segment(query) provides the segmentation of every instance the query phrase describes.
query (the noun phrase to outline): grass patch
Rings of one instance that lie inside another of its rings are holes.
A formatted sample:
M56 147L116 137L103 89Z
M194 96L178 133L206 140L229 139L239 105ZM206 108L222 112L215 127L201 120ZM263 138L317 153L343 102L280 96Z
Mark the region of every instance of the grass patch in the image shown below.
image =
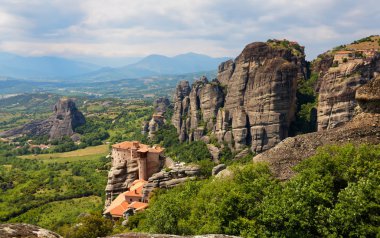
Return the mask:
M99 159L99 157L107 155L109 152L109 146L107 145L98 145L100 146L86 147L86 148L68 152L60 153L43 154L35 155L28 155L20 156L20 158L27 159L37 159L42 160L45 162L53 162L62 163L76 161L95 160Z
M77 198L60 201L51 202L37 208L32 209L21 215L10 220L9 222L22 222L37 225L47 229L55 230L64 224L70 224L74 223L79 215L83 213L88 213L97 210L101 210L103 204L102 202L102 198L98 196L88 196L90 197Z

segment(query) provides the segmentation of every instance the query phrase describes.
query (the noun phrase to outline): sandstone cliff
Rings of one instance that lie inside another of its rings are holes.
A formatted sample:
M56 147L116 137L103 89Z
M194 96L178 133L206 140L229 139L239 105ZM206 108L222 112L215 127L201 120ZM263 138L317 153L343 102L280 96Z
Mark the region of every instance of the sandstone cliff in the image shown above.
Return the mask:
M150 192L157 188L171 188L181 184L190 179L195 179L200 173L200 168L197 166L188 166L175 165L168 167L169 171L161 171L152 175L148 180L148 183L144 187L142 192L144 201L149 199Z
M24 135L33 136L41 136L48 135L50 140L56 139L60 139L65 136L72 136L74 133L74 129L79 126L85 124L85 119L82 113L77 109L75 104L72 99L60 99L54 107L53 115L45 120L35 121L14 129L0 133L0 137L15 137Z
M51 231L33 225L20 223L12 223L8 224L0 224L0 237L5 238L13 238L17 237L24 238L61 238L61 236Z
M168 98L159 98L155 100L153 105L154 109L154 113L149 121L144 122L143 128L142 131L143 134L148 134L148 138L153 138L155 134L165 123L165 114L168 110L172 108L170 102Z
M264 151L272 147L288 136L288 132L290 124L294 118L296 107L296 96L297 80L305 79L306 69L303 47L293 42L272 40L265 43L258 42L247 45L242 52L234 61L230 60L220 64L217 79L210 81L205 78L198 79L190 88L189 82L182 82L177 86L174 98L174 112L171 123L176 127L180 141L188 141L199 140L207 134L215 138L221 143L225 143L235 150L241 150L248 146L253 151L259 152Z
M318 130L324 130L337 127L349 121L353 118L356 105L355 96L355 92L358 87L370 81L374 77L376 73L380 73L380 54L378 53L370 58L366 59L362 58L347 60L347 62L343 62L337 63L336 67L331 67L322 78L319 92L318 105Z
M344 124L340 127L330 129L302 135L286 139L273 148L263 153L258 155L253 158L253 162L265 162L269 163L271 169L275 176L282 180L290 179L295 173L291 168L303 160L315 154L318 147L326 145L331 145L335 144L340 145L347 143L359 144L363 143L372 144L380 144L380 98L379 94L380 86L380 75L371 80L368 84L359 88L356 93L356 100L361 107L354 110L359 112L352 120Z

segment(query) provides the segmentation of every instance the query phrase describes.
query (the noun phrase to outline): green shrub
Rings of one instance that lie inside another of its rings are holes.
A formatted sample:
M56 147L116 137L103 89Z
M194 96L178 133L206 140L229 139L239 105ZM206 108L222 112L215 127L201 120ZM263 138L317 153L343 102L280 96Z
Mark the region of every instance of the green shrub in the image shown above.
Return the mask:
M233 172L233 177L221 179L210 179L202 181L192 181L170 190L161 191L155 195L151 202L149 209L144 212L146 217L139 220L136 230L158 233L167 233L185 235L216 233L235 235L246 237L377 237L380 233L379 222L380 200L380 146L367 146L355 147L351 145L340 146L332 146L319 150L317 154L299 164L296 168L298 175L286 182L281 183L273 178L268 167L262 164L253 164L230 167Z

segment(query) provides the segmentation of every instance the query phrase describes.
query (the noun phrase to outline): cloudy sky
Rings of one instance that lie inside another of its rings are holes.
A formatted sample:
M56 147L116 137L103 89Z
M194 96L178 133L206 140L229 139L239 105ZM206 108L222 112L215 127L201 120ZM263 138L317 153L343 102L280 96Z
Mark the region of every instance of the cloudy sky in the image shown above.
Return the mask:
M297 41L305 47L309 59L334 46L373 34L380 34L380 6L378 0L226 0L0 0L0 51L11 52L23 55L52 55L73 58L109 58L140 57L152 54L162 54L170 56L188 52L202 53L217 57L222 56L237 56L246 44L255 41L265 41L269 38L287 39Z

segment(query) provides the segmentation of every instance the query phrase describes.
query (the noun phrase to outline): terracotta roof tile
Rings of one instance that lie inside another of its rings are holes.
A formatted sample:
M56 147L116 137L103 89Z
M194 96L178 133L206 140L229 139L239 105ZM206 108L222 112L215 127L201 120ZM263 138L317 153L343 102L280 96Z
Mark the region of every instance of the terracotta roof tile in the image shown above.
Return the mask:
M137 211L142 210L148 207L149 206L148 203L138 202L133 202L127 207L129 208L133 208L137 210Z

